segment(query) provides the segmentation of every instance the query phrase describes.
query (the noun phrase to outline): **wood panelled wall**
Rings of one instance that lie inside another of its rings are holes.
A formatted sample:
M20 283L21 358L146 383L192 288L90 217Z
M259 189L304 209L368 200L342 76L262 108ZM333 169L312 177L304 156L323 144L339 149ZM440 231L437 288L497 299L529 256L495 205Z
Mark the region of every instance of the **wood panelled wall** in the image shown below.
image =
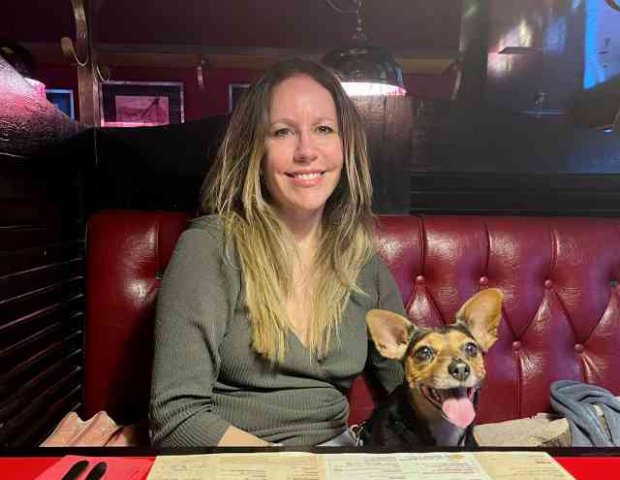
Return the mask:
M357 99L356 103L365 121L368 134L374 190L374 208L377 213L441 213L464 214L470 213L620 216L620 134L592 130L560 121L518 113L487 103L468 104L453 102L419 100L400 97Z
M28 83L0 58L0 366L0 446L36 446L68 411L78 409L81 403L83 329L84 325L84 218L80 169L75 163L61 156L47 155L47 146L77 133L76 126L30 87Z
M448 173L444 174L428 173L413 173L410 180L411 198L411 213L486 214L493 212L504 215L514 215L608 216L615 217L620 215L620 175L543 174Z
M410 184L411 212L460 213L481 213L549 215L620 216L620 135L587 129L562 121L522 114L490 104L466 105L462 104L434 103L432 108L420 101L414 108L413 122L415 133L412 147Z

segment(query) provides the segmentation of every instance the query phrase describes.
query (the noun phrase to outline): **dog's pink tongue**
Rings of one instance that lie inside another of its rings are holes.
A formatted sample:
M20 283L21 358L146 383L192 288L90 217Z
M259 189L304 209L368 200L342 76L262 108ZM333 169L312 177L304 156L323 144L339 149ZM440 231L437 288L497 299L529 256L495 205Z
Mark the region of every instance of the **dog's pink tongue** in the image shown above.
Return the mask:
M449 421L461 428L465 428L471 424L475 417L475 412L474 407L470 399L466 397L455 398L457 397L451 397L443 401L442 407L442 411Z

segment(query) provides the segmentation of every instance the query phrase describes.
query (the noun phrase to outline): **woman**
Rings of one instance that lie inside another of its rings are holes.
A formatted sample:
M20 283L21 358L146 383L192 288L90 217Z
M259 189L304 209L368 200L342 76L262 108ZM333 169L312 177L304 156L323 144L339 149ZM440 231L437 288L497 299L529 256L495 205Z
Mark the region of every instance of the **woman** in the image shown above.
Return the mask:
M213 214L196 220L180 238L163 280L157 306L151 416L154 445L163 446L211 445L228 446L255 446L282 443L288 445L339 445L355 443L346 427L348 408L346 393L354 378L367 366L387 392L403 381L401 365L382 359L368 342L364 315L371 308L383 308L403 313L402 301L388 270L373 251L371 189L365 135L358 114L335 77L324 67L309 61L293 60L272 67L250 88L233 114L215 163L205 181L202 208Z

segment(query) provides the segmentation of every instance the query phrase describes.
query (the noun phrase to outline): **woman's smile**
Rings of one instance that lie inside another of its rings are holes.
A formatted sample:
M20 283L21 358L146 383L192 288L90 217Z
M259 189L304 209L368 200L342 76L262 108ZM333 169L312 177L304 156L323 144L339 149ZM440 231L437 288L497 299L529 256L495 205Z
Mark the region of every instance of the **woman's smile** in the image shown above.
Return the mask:
M293 181L294 185L302 187L311 187L319 185L322 181L325 173L325 171L313 171L311 172L298 172L286 173Z

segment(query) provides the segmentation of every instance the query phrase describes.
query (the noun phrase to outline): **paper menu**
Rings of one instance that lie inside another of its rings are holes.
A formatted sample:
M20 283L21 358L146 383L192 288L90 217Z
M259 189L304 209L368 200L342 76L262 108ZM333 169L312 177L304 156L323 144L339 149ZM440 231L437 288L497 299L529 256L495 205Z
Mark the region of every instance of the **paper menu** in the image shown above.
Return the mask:
M230 480L325 480L321 456L308 453L273 453L224 454L169 456L157 457L147 480L201 480L205 479Z
M408 479L431 480L492 480L482 469L471 454L453 453L431 453L419 454L404 453L400 454L346 454L324 455L326 480L350 480L354 478L374 480L404 480Z
M509 480L521 478L526 478L529 480L565 480L574 478L549 455L544 452L475 452L476 459L484 470L488 473L491 479L496 480Z
M567 480L573 478L545 452L476 452L448 453L342 454L322 454L287 452L195 455L183 456L161 456L157 458L149 475L148 480L347 480L357 479L380 480L405 480L413 478L423 480L520 480L525 478L535 480Z

